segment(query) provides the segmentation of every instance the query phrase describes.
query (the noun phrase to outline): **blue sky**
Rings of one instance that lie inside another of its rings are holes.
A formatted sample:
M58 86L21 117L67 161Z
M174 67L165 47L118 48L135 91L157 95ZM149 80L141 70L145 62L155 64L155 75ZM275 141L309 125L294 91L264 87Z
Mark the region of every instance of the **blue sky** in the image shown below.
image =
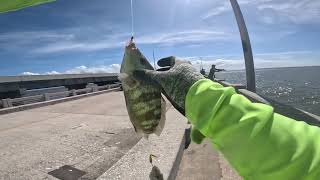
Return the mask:
M72 73L117 72L122 59L124 46L130 37L131 31L130 0L76 0L57 0L56 2L42 5L0 15L0 75L37 74ZM201 56L205 67L216 62L221 68L232 69L240 69L244 68L241 43L235 19L229 1L213 0L134 0L134 26L136 43L149 60L152 60L153 49L157 58L173 55L190 60L195 66L199 66ZM249 31L255 59L255 64L257 68L291 66L320 65L320 0L239 0Z

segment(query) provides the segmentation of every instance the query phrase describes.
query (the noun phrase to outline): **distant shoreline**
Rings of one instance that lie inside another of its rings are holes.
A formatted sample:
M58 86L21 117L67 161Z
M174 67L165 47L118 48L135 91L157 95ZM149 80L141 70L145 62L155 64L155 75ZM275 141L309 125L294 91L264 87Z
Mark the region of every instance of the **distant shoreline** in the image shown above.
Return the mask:
M320 65L313 65L315 66L310 65L308 66L295 66L281 67L276 67L262 68L255 68L255 70L261 70L276 69L291 68L297 68L312 67L319 67L320 69ZM226 72L230 72L241 71L245 71L245 69L234 70L230 70L226 69Z

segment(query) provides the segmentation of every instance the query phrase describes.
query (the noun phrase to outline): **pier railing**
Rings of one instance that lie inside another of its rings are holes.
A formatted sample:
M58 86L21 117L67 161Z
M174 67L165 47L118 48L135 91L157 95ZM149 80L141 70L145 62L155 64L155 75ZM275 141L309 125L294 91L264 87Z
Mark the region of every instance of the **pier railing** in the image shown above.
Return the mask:
M303 121L307 123L308 124L320 127L320 117L311 113L305 111L279 102L275 100L260 95L254 92L247 90L244 85L240 84L235 84L229 83L223 80L221 80L215 79L224 86L231 86L235 88L239 94L243 95L253 102L267 104L267 105L271 105L274 109L275 112L286 116L294 119L298 121Z
M89 87L82 89L75 89L68 91L59 92L53 93L46 93L39 95L24 97L11 99L9 98L0 100L0 108L7 108L29 104L40 102L48 101L56 99L59 99L67 97L79 95L94 92L106 90L114 88L121 86L120 84L108 84L110 85L98 86Z
M280 103L276 101L245 89L246 86L239 84L235 84L229 83L225 81L216 79L220 83L225 86L231 86L235 88L239 94L241 94L245 96L249 99L254 102L262 103L270 105L274 107L275 112L297 120L303 121L309 124L314 125L320 127L320 117L316 115L310 113L293 107L285 104ZM95 86L89 87L82 89L75 89L68 91L53 93L47 93L40 95L11 99L4 99L0 100L0 108L4 109L13 107L18 106L22 107L23 105L32 104L40 102L44 102L57 99L63 99L61 98L76 96L90 93L107 90L120 87L122 84L109 84L111 85L99 86Z

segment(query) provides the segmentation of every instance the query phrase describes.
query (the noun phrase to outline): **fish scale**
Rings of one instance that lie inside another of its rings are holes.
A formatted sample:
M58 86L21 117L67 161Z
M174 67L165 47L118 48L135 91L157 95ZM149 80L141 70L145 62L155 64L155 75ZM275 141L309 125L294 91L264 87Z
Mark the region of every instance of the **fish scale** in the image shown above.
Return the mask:
M161 117L161 111L160 111L156 109L161 109L161 94L149 93L142 93L141 96L137 97L134 96L135 92L138 92L141 86L143 87L142 83L139 87L128 90L125 94L126 98L129 103L133 102L137 102L136 103L132 105L128 105L127 107L130 112L129 117L130 115L130 119L135 119L140 120L141 128L143 132L153 132L158 124L157 122ZM148 126L147 126L143 124L148 124ZM149 125L151 124L152 126Z
M136 79L132 74L135 70L139 70L146 69L153 70L151 65L135 45L132 41L126 46L123 61L121 67L119 79L121 80L124 92L125 99L127 108L131 123L132 123L137 133L145 136L154 133L160 135L164 125L165 121L165 113L166 107L165 102L161 95L161 88L156 88L158 87L154 83L147 80Z

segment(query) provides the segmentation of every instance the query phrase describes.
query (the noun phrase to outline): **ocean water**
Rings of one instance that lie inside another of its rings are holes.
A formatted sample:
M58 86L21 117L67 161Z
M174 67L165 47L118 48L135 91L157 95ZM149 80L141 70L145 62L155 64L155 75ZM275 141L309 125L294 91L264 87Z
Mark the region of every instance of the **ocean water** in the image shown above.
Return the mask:
M320 66L315 66L313 67L302 67L282 68L260 69L256 69L256 77L257 93L275 100L282 103L290 105L294 107L299 108L317 115L320 115ZM245 71L231 71L229 72L216 73L216 77L220 79L224 79L229 82L234 83L238 83L245 84Z

